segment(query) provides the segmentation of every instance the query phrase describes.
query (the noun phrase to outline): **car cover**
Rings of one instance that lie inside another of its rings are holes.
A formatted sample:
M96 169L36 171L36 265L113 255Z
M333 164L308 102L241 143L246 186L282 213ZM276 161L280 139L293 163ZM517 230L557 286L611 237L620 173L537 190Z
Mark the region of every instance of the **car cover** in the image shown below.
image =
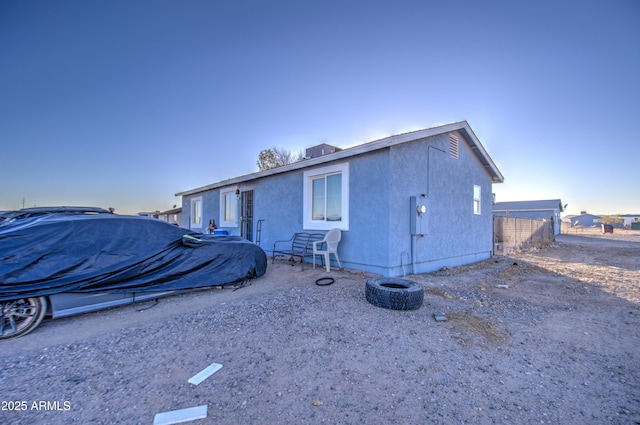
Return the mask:
M205 235L151 218L98 213L90 214L49 213L8 220L0 223L0 301L17 298L49 295L64 292L143 292L188 289L234 283L261 276L266 272L267 260L264 251L253 243L236 236Z

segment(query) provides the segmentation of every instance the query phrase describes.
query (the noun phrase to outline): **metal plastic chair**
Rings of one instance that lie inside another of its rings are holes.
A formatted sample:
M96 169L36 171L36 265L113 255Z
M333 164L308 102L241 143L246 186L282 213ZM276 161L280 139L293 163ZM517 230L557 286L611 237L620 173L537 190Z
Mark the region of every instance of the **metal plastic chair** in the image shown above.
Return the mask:
M325 235L323 240L319 241L313 242L313 267L315 270L315 258L316 254L324 256L324 262L327 272L330 272L330 254L334 254L339 267L342 268L338 255L337 250L339 243L341 239L341 233L340 229L332 229ZM327 246L325 250L318 249L324 244Z

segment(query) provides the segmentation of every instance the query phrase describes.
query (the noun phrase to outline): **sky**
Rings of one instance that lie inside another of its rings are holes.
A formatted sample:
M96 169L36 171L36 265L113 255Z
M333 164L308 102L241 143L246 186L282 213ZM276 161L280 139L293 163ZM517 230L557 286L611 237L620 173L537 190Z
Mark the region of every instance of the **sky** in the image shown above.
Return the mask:
M557 199L568 205L564 214L640 214L640 137L636 126L640 116L640 0L435 1L281 0L260 1L71 0L1 0L0 7L0 169L4 177L0 189L0 210L37 206L68 205L111 207L123 214L169 209L182 203L175 193L257 171L258 152L274 145L296 153L322 142L345 148L400 133L466 120L506 179L493 187L497 201Z

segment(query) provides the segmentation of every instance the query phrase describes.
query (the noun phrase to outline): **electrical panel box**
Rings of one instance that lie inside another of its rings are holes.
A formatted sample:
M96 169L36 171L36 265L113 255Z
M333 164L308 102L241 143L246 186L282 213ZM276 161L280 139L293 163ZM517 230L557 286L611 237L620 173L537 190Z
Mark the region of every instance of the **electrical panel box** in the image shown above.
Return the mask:
M410 198L410 234L413 236L425 236L427 228L427 213L426 196L417 197L412 195Z

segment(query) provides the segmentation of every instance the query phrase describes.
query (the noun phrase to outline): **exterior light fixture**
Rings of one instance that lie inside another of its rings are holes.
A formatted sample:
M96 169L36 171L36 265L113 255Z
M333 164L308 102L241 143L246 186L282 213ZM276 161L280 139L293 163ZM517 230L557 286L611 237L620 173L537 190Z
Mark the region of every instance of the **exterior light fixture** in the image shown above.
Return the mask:
M240 198L240 189L238 188L237 187L235 191L236 199L239 200Z

